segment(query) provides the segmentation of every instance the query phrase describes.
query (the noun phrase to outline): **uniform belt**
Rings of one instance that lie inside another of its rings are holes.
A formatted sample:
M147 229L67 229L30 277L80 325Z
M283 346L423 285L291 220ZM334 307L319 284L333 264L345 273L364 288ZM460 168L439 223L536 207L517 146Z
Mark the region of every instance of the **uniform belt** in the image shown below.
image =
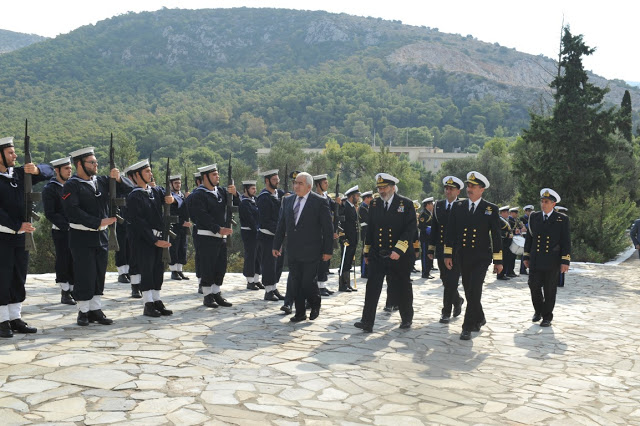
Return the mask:
M162 237L162 231L156 230L157 229L152 229L152 232L155 237L160 238Z
M270 231L266 229L260 229L259 231L267 235L274 236L276 235Z
M365 222L362 222L360 225L362 227L367 226L369 225Z
M241 230L246 230L250 231L253 229L250 227L241 227Z
M90 231L97 232L105 230L109 227L108 226L98 227L100 228L96 229L89 228L81 224L70 223L69 226L73 229L83 231Z
M19 231L17 232L13 230L12 229L2 225L0 225L0 232L10 234L21 234L25 232L23 231Z
M218 233L215 233L211 231L207 230L200 230L200 228L197 232L198 235L208 236L212 237L221 238L226 238L226 237Z

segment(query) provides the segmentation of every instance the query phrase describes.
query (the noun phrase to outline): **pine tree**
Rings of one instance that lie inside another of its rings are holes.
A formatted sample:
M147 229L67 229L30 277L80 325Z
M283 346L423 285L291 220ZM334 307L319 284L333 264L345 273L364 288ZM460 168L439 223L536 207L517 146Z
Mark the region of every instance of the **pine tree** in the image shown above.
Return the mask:
M632 142L632 106L630 92L626 89L621 103L621 107L619 112L618 125L617 123L618 128L624 137L628 142Z

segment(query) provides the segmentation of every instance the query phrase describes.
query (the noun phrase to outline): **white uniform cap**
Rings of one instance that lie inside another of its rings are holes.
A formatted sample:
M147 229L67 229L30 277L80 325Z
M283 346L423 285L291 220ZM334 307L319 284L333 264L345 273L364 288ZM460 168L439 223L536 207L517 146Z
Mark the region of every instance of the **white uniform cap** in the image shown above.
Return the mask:
M144 160L140 161L131 165L126 169L126 173L134 173L147 167L150 167L150 164L147 158Z
M313 176L313 181L315 182L320 181L326 179L328 179L328 175L326 174L319 174L321 175L317 175Z
M198 169L202 176L202 174L218 170L217 165L218 164L213 164L209 165L198 168Z
M369 196L373 196L373 191L367 191L363 193L361 193L361 197L363 198Z
M550 188L544 188L540 191L540 195L541 199L545 198L557 203L560 202L561 198L557 192Z
M564 212L568 211L568 208L561 206L555 206L555 210L559 212Z
M524 210L534 210L534 206L529 204L530 205L525 205L524 208Z
M181 180L181 174L176 174L178 175L170 175L169 178L170 181L177 180Z
M376 176L376 183L378 187L383 186L385 186L391 184L395 185L395 184L399 183L399 179L387 173L378 173Z
M273 169L261 173L261 176L264 178L268 178L274 175L277 175L279 171L279 169Z
M354 193L359 193L359 189L358 185L357 185L353 187L348 189L345 193L346 198L347 197Z
M94 155L94 147L87 147L85 148L79 149L70 153L69 156L73 159L80 157L92 155Z
M459 189L463 189L461 188L465 185L464 184L459 178L449 175L451 176L445 176L442 181L443 185L446 186L455 186Z
M6 137L4 138L0 138L0 149L3 149L9 147L13 147L14 145L14 138L12 137Z
M508 210L511 212L517 212L519 211L519 207L515 206L517 207L512 207Z
M202 176L201 177L201 172L194 172L193 175L194 178L201 178Z
M434 201L434 197L427 197L429 198L425 198L422 202L422 204L429 203L429 202L433 203Z
M510 206L508 205L504 206L503 206L499 208L500 213L501 212L504 211L509 210Z
M254 186L258 183L257 182L256 180L244 180L243 182L242 180L242 185L249 186Z
M66 165L71 163L71 157L65 157L63 158L57 159L50 162L50 163L53 167L57 167Z
M466 182L473 184L480 185L484 187L485 188L489 188L490 186L489 180L483 175L480 173L476 171L472 171L467 174L467 177Z

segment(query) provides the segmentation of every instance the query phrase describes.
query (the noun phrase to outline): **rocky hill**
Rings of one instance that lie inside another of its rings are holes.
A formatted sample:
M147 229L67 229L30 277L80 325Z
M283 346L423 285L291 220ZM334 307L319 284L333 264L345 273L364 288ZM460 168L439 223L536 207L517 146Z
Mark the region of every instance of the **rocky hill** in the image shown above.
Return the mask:
M0 54L7 53L30 45L44 40L47 38L38 35L32 34L26 34L9 31L0 29Z

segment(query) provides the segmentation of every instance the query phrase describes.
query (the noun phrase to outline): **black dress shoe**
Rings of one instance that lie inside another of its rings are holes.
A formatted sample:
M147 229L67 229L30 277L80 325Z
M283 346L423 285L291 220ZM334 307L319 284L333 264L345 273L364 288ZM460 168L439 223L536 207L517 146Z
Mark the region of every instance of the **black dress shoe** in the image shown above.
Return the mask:
M292 313L292 309L291 306L285 304L279 309L282 311L287 315L291 314Z
M266 301L276 301L276 302L280 300L274 293L274 291L267 291L269 292L265 292L264 299Z
M259 290L259 288L256 284L252 282L250 283L248 282L246 286L246 289L251 290Z
M255 285L260 289L265 289L264 285L260 282L255 282Z
M307 319L306 315L301 315L299 316L297 314L290 318L290 321L295 323L303 321Z
M182 280L189 280L189 277L185 276L183 272L182 271L178 271L178 275L180 276Z
M326 288L323 288L319 289L319 294L322 296L327 296L327 297L331 295Z
M9 338L13 337L13 333L10 321L5 321L0 323L0 337L5 338Z
M325 287L325 288L329 295L335 294L333 293L335 292L331 290Z
M21 333L29 334L30 333L36 333L37 331L36 327L31 327L25 322L20 318L14 320L10 320L11 328L14 332Z
M130 283L130 278L126 275L128 274L120 274L118 277L118 282L121 283Z
M214 308L218 308L218 304L215 302L213 294L209 294L204 296L203 305L207 307Z
M286 298L277 290L279 289L275 289L274 291L273 289L273 294L276 296L278 300L283 300Z
M198 290L198 294L203 294L202 286L199 285Z
M551 326L551 320L544 319L540 324L541 327L547 327Z
M137 284L132 284L131 287L131 298L142 298L142 296L139 289L139 285Z
M353 292L357 292L359 290L353 287L349 286L349 288L348 286L349 290Z
M392 307L390 306L385 306L383 309L384 312L391 313L392 311Z
M359 321L354 324L354 326L357 328L361 329L365 332L370 333L372 332L372 325L364 322L363 321Z
M404 321L400 324L399 328L402 329L407 329L411 328L412 324L412 321Z
M113 324L113 320L106 317L102 310L98 309L99 310L90 310L88 313L88 318L90 323L97 322L100 324L105 325L109 325Z
M539 313L535 313L533 316L531 321L533 322L537 322L541 320L542 318L540 314Z
M171 279L174 280L182 280L181 276L179 275L177 271L172 271L171 274Z
M61 290L61 303L63 304L72 305L76 305L76 301L73 298L72 294L70 290L64 291L66 290Z
M497 279L500 280L510 280L510 278L506 276L498 276Z
M475 326L472 331L478 332L482 329L480 328L486 324L486 320L484 318L482 321L478 322Z
M143 316L156 317L160 317L162 314L156 308L154 302L146 302L144 306Z
M351 288L344 285L340 286L339 287L339 291L342 292L350 292L352 291Z
M173 311L171 310L166 309L166 308L162 301L158 300L159 301L154 301L155 308L164 316L169 316L173 314Z
M221 293L215 293L217 294L213 294L215 302L220 306L225 307L231 307L233 303L229 302L221 296Z
M309 318L310 320L314 320L318 318L320 310L320 308L318 307L311 309Z
M460 340L470 340L471 338L471 332L467 330L463 330L461 333L460 338Z
M506 275L508 276L507 277L513 278L518 277L518 275L514 273L510 273Z
M458 304L454 307L453 313L453 317L457 317L461 314L462 308L462 306L464 302L464 298L460 297Z
M528 272L524 271L522 271L521 270L520 275L528 275Z
M447 324L450 322L450 316L448 316L442 315L438 323Z
M89 325L88 312L83 312L79 311L78 313L77 320L77 324L80 326L87 326Z

